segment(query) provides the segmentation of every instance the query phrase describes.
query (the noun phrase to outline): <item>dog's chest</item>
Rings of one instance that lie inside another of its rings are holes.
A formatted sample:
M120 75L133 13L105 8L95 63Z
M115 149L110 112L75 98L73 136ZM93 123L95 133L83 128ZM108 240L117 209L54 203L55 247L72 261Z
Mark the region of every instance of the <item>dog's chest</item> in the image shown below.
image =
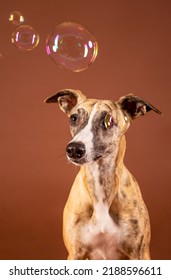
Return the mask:
M83 227L82 225L81 233L82 243L87 247L89 252L90 258L95 259L117 259L118 257L118 246L120 238L120 230L111 217L108 210L109 210L107 205L103 202L99 202L95 205L93 214L91 218L87 222Z

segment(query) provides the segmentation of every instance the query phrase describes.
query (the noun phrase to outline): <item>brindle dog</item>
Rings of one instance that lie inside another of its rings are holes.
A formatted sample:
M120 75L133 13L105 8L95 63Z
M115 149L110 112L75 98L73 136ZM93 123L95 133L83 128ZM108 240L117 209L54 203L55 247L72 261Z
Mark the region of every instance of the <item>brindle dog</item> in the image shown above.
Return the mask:
M161 114L161 112L149 103L138 97L131 94L123 97L117 102L106 100L87 99L81 92L77 90L66 89L56 93L45 100L48 103L58 103L61 110L67 114L70 120L70 127L73 138L67 146L66 151L68 159L73 163L80 166L80 170L71 189L64 211L63 220L63 232L64 242L69 253L68 259L78 260L87 259L124 259L135 260L150 259L149 245L150 243L150 224L148 212L144 202L137 182L123 163L126 145L125 137L125 133L134 119L152 110L157 113Z

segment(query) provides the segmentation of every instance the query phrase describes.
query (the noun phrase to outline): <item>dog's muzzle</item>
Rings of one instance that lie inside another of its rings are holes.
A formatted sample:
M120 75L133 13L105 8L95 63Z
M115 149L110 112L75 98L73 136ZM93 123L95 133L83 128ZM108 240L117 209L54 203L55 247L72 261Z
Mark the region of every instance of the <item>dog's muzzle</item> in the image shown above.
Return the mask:
M67 145L66 150L67 155L70 160L76 162L83 158L86 152L85 145L81 142L72 142Z

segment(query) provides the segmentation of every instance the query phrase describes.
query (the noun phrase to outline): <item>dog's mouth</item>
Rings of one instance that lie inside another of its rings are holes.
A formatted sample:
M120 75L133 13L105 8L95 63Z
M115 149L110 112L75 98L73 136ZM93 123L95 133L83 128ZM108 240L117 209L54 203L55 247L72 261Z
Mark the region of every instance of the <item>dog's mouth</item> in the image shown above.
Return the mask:
M87 164L93 162L95 162L102 158L104 155L95 155L94 157L90 158L87 156L85 156L81 158L72 158L67 156L67 159L72 163L76 165L82 165Z
M103 157L103 155L98 155L94 157L93 161L96 161Z
M86 160L82 158L83 159L79 159L71 158L67 156L67 159L72 163L76 165L82 165L87 163L87 161Z

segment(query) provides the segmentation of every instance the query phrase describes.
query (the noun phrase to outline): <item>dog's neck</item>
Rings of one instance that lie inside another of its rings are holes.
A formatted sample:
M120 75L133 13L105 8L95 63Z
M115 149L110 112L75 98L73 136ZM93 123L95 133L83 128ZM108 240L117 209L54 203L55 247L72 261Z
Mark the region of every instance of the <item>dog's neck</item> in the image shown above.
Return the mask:
M119 144L114 151L110 154L94 162L92 162L82 166L81 169L83 178L90 196L92 203L98 203L99 199L104 202L110 205L114 197L116 192L119 185L119 181L124 167L123 160L125 152L126 144L125 136L123 135L120 140Z

